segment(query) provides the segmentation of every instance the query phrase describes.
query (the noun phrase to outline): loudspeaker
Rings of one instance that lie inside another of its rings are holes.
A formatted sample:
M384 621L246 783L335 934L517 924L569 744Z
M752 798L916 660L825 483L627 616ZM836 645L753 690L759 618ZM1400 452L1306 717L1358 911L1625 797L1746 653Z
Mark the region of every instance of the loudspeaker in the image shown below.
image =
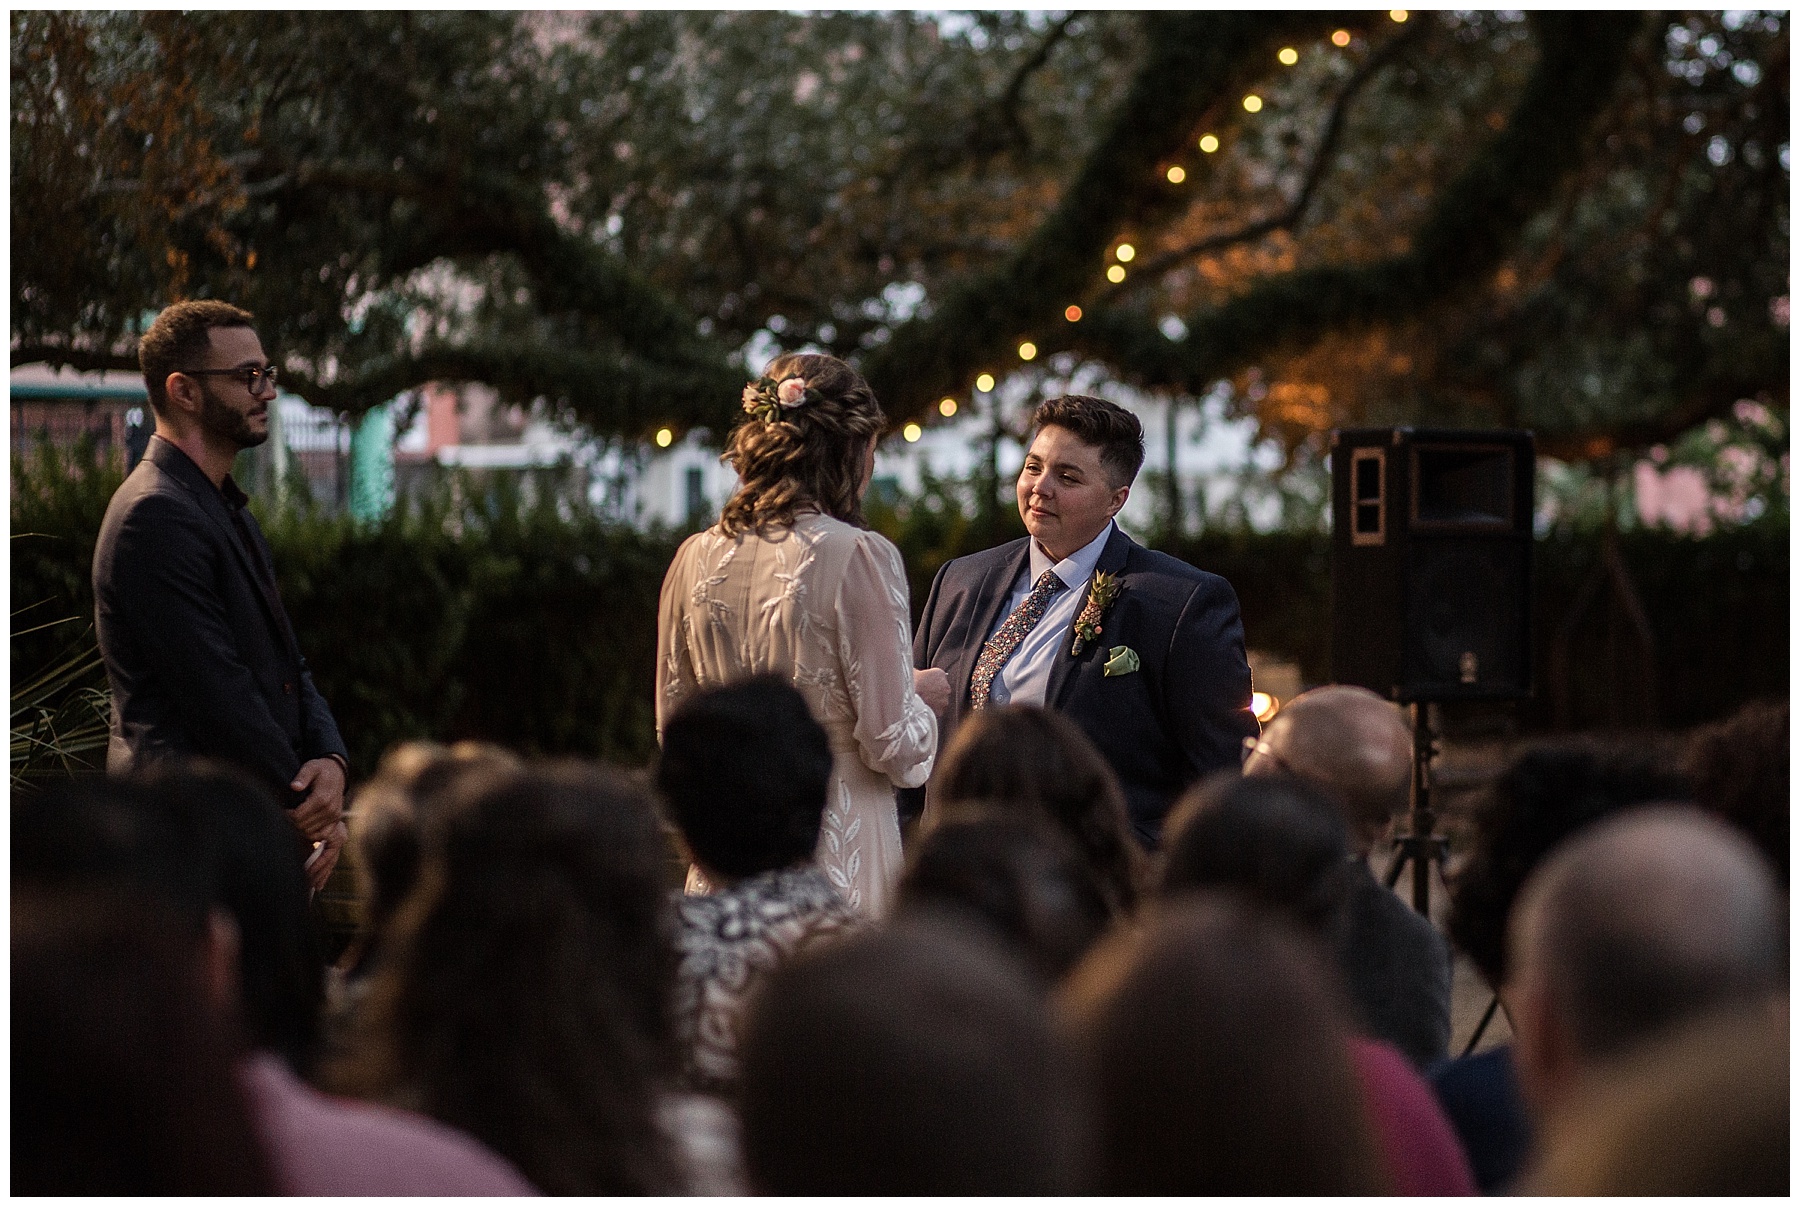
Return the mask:
M1535 460L1533 436L1527 431L1471 431L1396 428L1334 430L1331 434L1333 501L1331 640L1333 681L1367 687L1400 702L1522 698L1531 694L1530 592Z

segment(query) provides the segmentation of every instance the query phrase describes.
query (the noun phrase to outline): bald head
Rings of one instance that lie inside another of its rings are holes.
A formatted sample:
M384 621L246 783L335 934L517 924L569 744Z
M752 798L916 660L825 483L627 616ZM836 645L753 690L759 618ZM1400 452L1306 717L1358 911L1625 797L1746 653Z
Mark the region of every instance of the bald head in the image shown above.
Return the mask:
M1545 1096L1576 1069L1625 1049L1670 1024L1694 1017L1714 1007L1755 998L1785 983L1783 911L1772 871L1747 839L1694 807L1659 805L1639 808L1593 826L1559 847L1527 881L1508 925L1512 979L1521 1007L1517 1020L1522 1075Z
M1302 694L1283 708L1265 729L1261 745L1243 765L1245 775L1295 775L1342 806L1360 849L1365 852L1395 812L1406 805L1410 781L1413 738L1398 707L1365 688L1331 684Z

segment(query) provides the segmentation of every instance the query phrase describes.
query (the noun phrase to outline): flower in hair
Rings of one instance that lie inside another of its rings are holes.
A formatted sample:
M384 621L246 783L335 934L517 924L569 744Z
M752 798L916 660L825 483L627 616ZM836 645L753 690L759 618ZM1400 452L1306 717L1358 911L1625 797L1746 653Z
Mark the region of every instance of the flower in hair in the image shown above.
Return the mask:
M820 400L820 395L800 376L791 376L779 381L765 375L754 382L746 385L742 395L742 405L745 412L755 415L766 423L778 422L782 411L795 409Z

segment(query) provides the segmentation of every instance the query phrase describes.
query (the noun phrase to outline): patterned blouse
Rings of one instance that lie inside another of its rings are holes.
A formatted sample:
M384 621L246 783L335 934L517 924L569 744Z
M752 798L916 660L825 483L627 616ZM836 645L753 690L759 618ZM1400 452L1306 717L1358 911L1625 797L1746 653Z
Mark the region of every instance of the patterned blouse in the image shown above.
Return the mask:
M680 896L675 900L677 969L674 1003L676 1035L681 1050L683 1082L691 1090L728 1096L734 1094L739 1073L738 1050L743 1011L752 992L773 969L813 945L852 932L860 919L816 865L807 864L766 872L704 896Z

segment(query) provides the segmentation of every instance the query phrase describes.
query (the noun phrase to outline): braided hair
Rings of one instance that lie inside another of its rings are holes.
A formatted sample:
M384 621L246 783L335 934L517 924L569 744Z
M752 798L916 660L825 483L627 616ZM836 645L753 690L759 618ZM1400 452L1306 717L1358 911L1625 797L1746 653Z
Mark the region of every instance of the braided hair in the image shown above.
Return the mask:
M861 513L863 460L870 440L884 429L885 416L869 385L856 370L833 356L803 353L782 355L768 366L763 379L778 383L797 376L805 381L805 402L750 414L732 433L722 458L736 470L741 483L723 509L718 527L727 535L791 525L798 513L816 511L863 529L867 527Z

